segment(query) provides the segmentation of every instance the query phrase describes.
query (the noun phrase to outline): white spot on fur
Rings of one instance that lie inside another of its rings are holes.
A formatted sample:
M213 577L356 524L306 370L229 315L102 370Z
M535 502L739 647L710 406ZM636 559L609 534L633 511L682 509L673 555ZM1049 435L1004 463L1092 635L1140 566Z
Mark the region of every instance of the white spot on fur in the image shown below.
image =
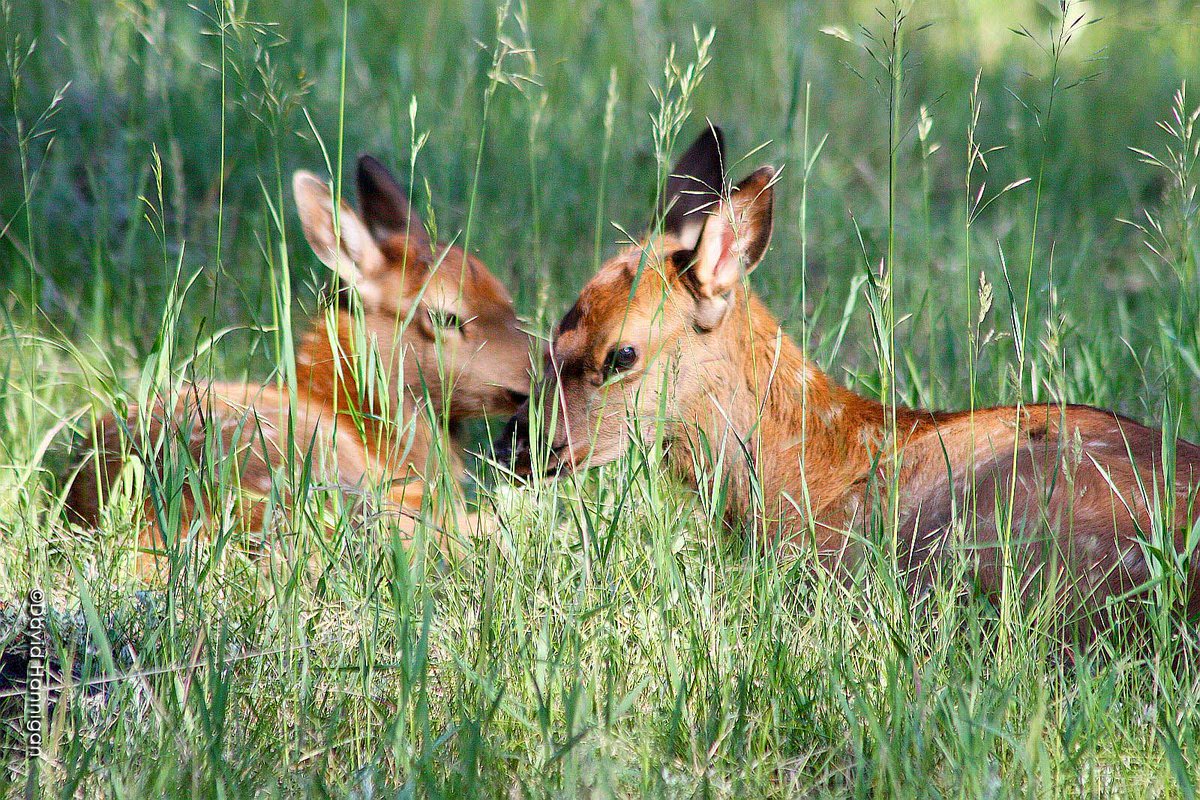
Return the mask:
M858 436L860 443L869 448L874 447L881 447L883 443L880 432L869 427L865 427L860 429Z
M844 410L844 405L840 403L831 403L831 404L818 410L818 417L823 424L827 425L833 425L836 421L840 419Z
M804 385L811 385L814 376L813 371L810 365L804 362L797 370L796 378Z
M1140 551L1138 548L1130 548L1124 555L1121 560L1126 569L1131 573L1135 574L1144 568L1144 560Z

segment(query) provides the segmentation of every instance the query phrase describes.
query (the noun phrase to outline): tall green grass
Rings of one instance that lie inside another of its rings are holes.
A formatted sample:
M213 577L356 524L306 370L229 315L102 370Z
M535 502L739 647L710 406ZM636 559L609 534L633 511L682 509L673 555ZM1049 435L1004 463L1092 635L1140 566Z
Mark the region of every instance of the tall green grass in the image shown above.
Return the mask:
M1041 401L1095 403L1200 439L1195 94L1200 74L1200 15L1189 3L1075 3L545 4L462 2L397 8L345 2L172 3L4 3L3 137L0 141L0 354L0 602L42 585L63 615L56 641L75 676L52 709L54 734L38 770L19 758L18 723L5 716L3 792L95 796L1194 796L1200 759L1200 679L1166 555L1147 647L1064 648L1051 609L979 600L961 573L914 599L893 571L883 524L878 553L851 588L822 575L805 557L785 560L722 528L720 483L703 481L699 499L662 476L655 446L589 474L517 488L477 461L472 501L498 521L490 535L447 557L424 531L411 544L361 499L320 484L316 451L285 466L269 499L282 513L267 537L239 531L227 508L236 496L237 461L211 438L201 466L170 436L96 532L69 528L62 517L63 441L102 412L175 395L187 379L250 377L295 390L295 334L308 318L329 324L328 278L304 245L287 190L291 170L327 168L341 187L356 152L374 152L395 166L439 238L471 248L506 282L543 335L615 243L646 228L672 159L706 118L725 127L734 157L784 165L774 247L752 282L812 359L842 382L889 403L958 408ZM133 509L143 493L153 498L172 578L166 590L139 594L132 570ZM181 523L182 496L214 497L213 536L197 545ZM382 392L377 353L359 337L359 378ZM19 691L0 685L0 710Z

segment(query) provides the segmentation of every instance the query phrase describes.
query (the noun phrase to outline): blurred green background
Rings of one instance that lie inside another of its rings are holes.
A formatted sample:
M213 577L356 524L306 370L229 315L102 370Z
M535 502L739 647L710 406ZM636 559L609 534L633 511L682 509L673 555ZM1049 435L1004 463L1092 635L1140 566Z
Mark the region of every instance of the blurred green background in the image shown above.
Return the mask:
M888 104L886 75L877 62L893 8L888 2L724 3L600 1L512 5L503 20L493 1L433 3L350 2L346 35L343 176L359 152L376 153L408 178L411 100L417 99L416 132L430 135L416 162L417 203L430 203L444 240L466 225L477 153L481 154L470 246L513 288L522 312L556 318L594 268L597 211L603 220L602 256L624 237L609 220L637 233L649 219L656 175L650 122L669 49L682 64L695 56L693 30L717 29L711 59L682 138L694 136L705 117L725 127L734 159L764 144L736 173L766 162L785 165L774 249L753 282L796 335L810 317L814 352L840 379L874 387L879 372L861 299L850 283L884 255L887 234ZM1196 349L1179 276L1144 247L1140 231L1116 219L1171 214L1168 175L1138 161L1130 146L1161 152L1169 140L1154 122L1168 117L1173 95L1188 78L1200 93L1200 5L1182 0L1076 3L1069 14L1086 22L1061 51L1051 52L1059 2L916 2L906 23L896 182L898 369L906 399L941 406L963 404L968 322L977 315L980 270L995 288L995 306L978 335L997 332L979 360L981 403L1015 397L1002 251L1019 307L1028 275L1034 182L1002 195L972 226L971 267L965 268L965 180L971 85L981 70L978 141L989 148L985 196L1046 166L1034 265L1029 333L1044 364L1025 379L1027 395L1118 406L1139 418L1158 417L1168 384L1184 398L1196 394L1197 367L1174 358L1171 348ZM44 1L6 7L0 183L2 286L10 309L28 318L30 300L73 341L90 339L122 369L134 369L151 345L176 263L199 277L185 304L187 325L202 335L228 324L268 325L275 230L269 208L283 186L291 269L303 319L326 277L302 241L287 188L292 169L324 169L315 129L337 159L342 75L342 5L322 0L211 3ZM800 306L799 208L806 87L811 145L829 135L809 181L807 308ZM225 341L222 371L265 373L272 358L260 335L247 331ZM605 108L611 74L617 98L607 174L601 175ZM511 47L486 113L483 105L499 40ZM858 302L841 348L833 345L849 301ZM1200 431L1196 409L1185 407L1185 432ZM918 122L923 106L932 123L922 144ZM161 191L152 167L161 158Z

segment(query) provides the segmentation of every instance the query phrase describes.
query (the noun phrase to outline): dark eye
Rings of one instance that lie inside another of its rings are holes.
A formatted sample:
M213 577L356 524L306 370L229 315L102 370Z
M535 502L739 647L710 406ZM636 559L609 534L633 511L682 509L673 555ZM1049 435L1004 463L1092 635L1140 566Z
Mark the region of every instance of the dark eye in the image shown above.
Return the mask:
M431 309L429 311L429 316L432 323L435 327L446 329L462 329L464 324L461 318L456 314L452 312L440 309Z
M611 350L606 360L605 369L606 374L611 375L615 373L625 371L633 367L637 361L637 351L632 345L625 345L624 346L616 347Z

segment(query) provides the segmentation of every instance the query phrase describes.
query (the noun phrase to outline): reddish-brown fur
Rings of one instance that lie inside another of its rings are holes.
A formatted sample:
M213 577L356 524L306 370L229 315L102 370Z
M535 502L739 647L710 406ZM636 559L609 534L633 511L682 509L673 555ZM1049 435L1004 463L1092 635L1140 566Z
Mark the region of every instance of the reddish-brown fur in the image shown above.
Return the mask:
M715 471L728 489L727 517L737 526L756 518L778 541L813 542L824 562L844 564L861 554L852 532L864 533L871 515L896 532L896 555L915 581L926 580L955 548L967 557L984 592L1001 592L1006 554L1020 579L1011 590L1026 593L1047 585L1067 611L1089 612L1146 584L1152 575L1140 542L1153 538L1152 506L1166 496L1161 433L1109 412L1082 406L1035 405L949 413L887 407L836 384L809 362L743 280L763 256L770 235L773 171L764 167L725 195L697 199L677 183L667 191L686 210L668 213L663 231L611 258L587 285L556 331L547 365L544 419L560 419L549 440L549 469L572 470L617 459L635 440L650 441L661 425L668 466L689 483ZM1191 522L1200 474L1200 446L1175 441L1174 506L1168 511L1166 539L1180 550ZM709 131L689 152L675 172L682 175L720 174L720 137ZM517 461L528 457L528 409L516 415L505 435L517 437ZM1190 588L1189 613L1200 612L1200 557L1198 552L1183 579ZM638 354L631 368L612 368L624 347Z
M213 517L228 510L237 526L262 531L274 474L287 467L312 470L311 484L336 487L361 498L378 489L404 530L411 530L428 485L425 478L446 458L457 475L463 466L457 450L446 436L460 421L488 414L511 413L528 393L529 339L519 326L510 295L482 264L456 247L434 247L395 179L375 160L365 156L359 163L360 214L343 205L335 223L330 188L309 173L298 172L293 185L306 235L318 256L358 291L344 290L345 303L336 313L336 335L332 342L323 318L316 319L297 348L295 405L275 384L183 383L171 400L159 400L148 418L135 409L123 422L110 415L97 422L91 451L70 488L67 505L75 520L95 526L111 487L132 455L158 473L166 438L174 441L175 451L202 469L231 469L240 494L217 505L218 497L196 498L191 485L176 487L185 535L200 505ZM148 494L137 546L150 555L163 548L161 524ZM359 386L355 377L369 358L377 357L386 385ZM156 561L143 557L140 568L150 569ZM214 453L221 455L210 465L203 462Z

